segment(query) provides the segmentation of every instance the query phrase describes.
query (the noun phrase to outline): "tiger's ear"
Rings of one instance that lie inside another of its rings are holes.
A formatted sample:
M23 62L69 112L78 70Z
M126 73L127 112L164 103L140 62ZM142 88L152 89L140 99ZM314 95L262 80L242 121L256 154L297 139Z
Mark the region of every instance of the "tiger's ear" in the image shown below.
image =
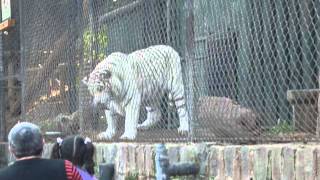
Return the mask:
M82 80L82 82L86 85L88 85L88 77L84 77Z

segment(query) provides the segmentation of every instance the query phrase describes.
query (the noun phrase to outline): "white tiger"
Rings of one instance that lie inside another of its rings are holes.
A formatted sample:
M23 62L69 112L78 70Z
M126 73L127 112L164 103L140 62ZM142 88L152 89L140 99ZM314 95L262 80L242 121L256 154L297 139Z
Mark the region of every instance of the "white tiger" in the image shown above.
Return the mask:
M93 104L103 104L105 107L105 113L107 121L107 130L99 134L99 137L109 139L115 135L116 131L116 124L114 114L125 116L125 129L124 134L119 138L133 140L137 134L137 129L144 129L150 127L160 120L161 116L160 109L160 99L163 97L164 93L168 93L170 98L175 102L179 116L180 126L178 129L179 133L186 134L189 130L189 120L185 102L184 86L182 77L180 57L176 51L169 46L163 45L155 45L148 48L139 50L127 55L123 53L117 52L111 54L96 66L94 70L90 73L89 78L84 78L82 81L87 85L91 95L94 97ZM144 105L147 111L147 118L142 124L138 124L139 116L140 106Z

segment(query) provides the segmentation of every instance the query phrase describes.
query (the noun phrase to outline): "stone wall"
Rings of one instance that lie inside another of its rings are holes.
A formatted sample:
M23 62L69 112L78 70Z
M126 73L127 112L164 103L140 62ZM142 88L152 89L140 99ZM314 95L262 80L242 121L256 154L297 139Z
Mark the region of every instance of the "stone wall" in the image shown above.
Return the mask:
M170 162L195 162L200 163L200 174L196 177L176 177L171 179L190 179L227 180L231 179L240 180L260 180L271 179L275 180L280 179L296 180L305 179L320 179L320 145L287 144L267 145L245 145L241 146L229 145L223 146L208 144L167 144L168 151ZM115 163L115 179L119 180L142 179L155 179L155 165L154 161L155 151L155 145L151 144L139 144L116 143L114 144L96 143L96 163ZM6 145L0 145L0 153L5 153L0 155L0 162L4 162L5 157L9 157L5 148ZM47 144L45 149L44 156L49 157L51 144Z
M290 144L268 145L228 146L220 146L208 144L169 144L167 145L170 162L195 162L200 163L200 174L196 177L183 177L180 179L205 179L212 180L229 179L242 180L286 179L290 180L311 179L320 179L320 145L308 145ZM116 179L123 179L134 176L139 177L139 179L154 179L155 169L154 164L155 146L147 144L142 145L130 144L97 144L98 155L97 162L114 162L116 165Z

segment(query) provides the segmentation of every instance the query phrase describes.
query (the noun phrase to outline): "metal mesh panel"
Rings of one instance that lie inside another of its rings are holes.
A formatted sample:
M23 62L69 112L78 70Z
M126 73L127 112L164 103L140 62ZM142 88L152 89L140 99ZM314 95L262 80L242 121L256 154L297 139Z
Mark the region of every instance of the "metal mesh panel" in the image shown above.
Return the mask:
M161 118L151 128L139 129L134 141L146 142L155 141L231 141L236 142L273 141L318 140L320 113L319 84L320 48L320 2L316 0L297 1L279 0L262 1L248 0L236 0L232 1L216 0L183 1L173 0L104 0L90 1L86 0L60 1L33 0L20 2L21 28L22 105L23 117L27 120L40 124L45 131L58 131L67 134L83 133L99 140L98 133L105 131L110 124L105 113L106 107L102 105L93 106L94 97L82 79L94 72L97 65L106 62L106 58L116 51L129 55L115 66L112 72L119 68L119 73L126 79L120 79L121 99L114 98L127 117L117 115L115 136L110 141L125 141L119 137L125 132L125 121L134 119L128 111L133 112L139 111L138 125L132 122L127 125L138 126L148 118L148 106L147 95L157 105ZM159 44L171 46L180 56L181 75L183 80L184 97L171 97L179 83L166 87L170 80L179 79L179 74L174 73L178 66L167 62L174 62L172 53L157 50L151 55L141 51L140 63L139 56L130 56L131 53ZM182 114L180 110L184 100L190 126L187 133L179 133L177 129L181 126ZM140 98L147 103L129 109L123 98L127 98L129 103L137 100L133 92L148 92ZM154 78L161 86L162 94L153 89L145 90L152 86L150 78ZM161 55L167 59L165 64L158 64ZM148 63L144 63L146 56L154 57ZM125 81L132 78L127 88ZM111 87L117 85L111 82ZM160 79L164 76L169 78Z
M11 8L12 18L16 19L16 23L15 26L7 29L3 29L0 34L0 104L1 102L0 111L0 140L5 142L9 129L20 119L21 111L21 93L20 64L20 38L19 33L20 29L19 12L19 5L15 1L11 1Z

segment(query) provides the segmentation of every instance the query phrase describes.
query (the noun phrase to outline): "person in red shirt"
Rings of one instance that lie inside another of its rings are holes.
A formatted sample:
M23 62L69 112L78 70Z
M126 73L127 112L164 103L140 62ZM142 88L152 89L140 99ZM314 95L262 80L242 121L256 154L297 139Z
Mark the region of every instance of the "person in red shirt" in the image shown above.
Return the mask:
M82 180L81 176L76 168L70 161L64 160L56 160L46 159L40 158L43 150L44 140L39 127L37 125L27 122L23 122L15 125L10 131L8 136L9 150L14 156L17 160L12 164L5 168L0 170L0 179L3 180Z

